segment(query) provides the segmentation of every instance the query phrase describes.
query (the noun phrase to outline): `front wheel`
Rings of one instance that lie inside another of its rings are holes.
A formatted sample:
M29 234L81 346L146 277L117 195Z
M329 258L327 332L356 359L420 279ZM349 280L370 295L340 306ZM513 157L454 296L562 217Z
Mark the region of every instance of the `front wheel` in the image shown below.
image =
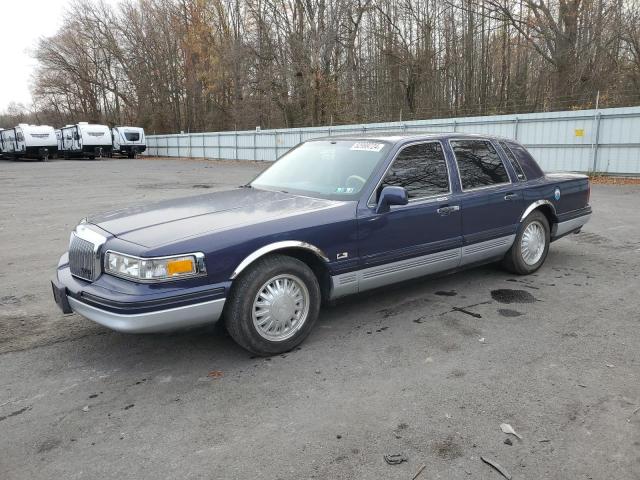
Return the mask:
M528 215L523 221L517 234L514 243L503 259L503 265L508 271L522 275L531 274L540 268L544 262L548 253L550 241L550 230L549 223L545 215L539 211L535 211Z
M225 312L225 322L228 332L239 345L255 354L265 356L279 354L289 351L302 342L310 332L318 317L321 300L320 288L316 276L306 264L294 258L283 255L270 255L259 260L236 279Z

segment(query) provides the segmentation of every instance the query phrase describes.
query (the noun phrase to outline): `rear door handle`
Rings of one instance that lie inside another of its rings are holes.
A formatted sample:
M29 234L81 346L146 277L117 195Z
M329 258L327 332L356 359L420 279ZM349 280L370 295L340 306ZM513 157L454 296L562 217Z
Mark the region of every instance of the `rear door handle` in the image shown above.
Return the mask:
M442 216L446 216L452 213L460 210L460 206L456 205L452 206L444 206L437 209L437 213Z
M514 200L518 198L518 195L514 193L507 193L504 197L505 200Z

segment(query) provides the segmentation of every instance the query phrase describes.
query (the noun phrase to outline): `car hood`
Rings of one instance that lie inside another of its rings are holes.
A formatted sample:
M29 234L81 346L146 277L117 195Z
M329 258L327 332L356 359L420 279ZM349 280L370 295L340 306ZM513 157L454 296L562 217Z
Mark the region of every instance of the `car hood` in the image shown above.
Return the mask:
M285 193L245 188L165 201L148 205L131 207L89 217L87 221L123 240L150 248L168 244L183 239L217 231L225 230L338 206L344 202L305 197Z

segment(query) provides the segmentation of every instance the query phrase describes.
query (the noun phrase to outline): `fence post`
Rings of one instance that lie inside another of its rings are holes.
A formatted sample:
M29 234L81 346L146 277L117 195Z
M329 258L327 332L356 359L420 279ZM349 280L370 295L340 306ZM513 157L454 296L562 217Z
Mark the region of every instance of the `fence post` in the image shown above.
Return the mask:
M257 160L257 156L256 139L256 133L254 130L253 135L253 145L252 143L253 149L253 160L255 161Z
M234 132L234 154L235 160L239 160L238 157L238 134L237 130L235 131Z
M204 158L207 158L206 152L205 141L205 133L203 133L202 136L202 153Z
M596 126L595 127L595 135L593 147L593 156L592 171L597 172L598 149L599 143L599 135L601 119L601 114L602 113L598 112L595 117Z
M457 132L457 121L458 120L454 119L453 124L454 125L453 130L454 133Z
M191 158L192 156L192 135L189 131L188 133L188 157Z
M217 159L220 160L221 158L221 153L220 138L220 134L218 131L217 138L217 146L218 152Z
M274 132L274 140L275 156L275 160L279 159L278 158L278 132L276 129Z
M516 116L514 120L514 140L518 141L518 134L519 118Z

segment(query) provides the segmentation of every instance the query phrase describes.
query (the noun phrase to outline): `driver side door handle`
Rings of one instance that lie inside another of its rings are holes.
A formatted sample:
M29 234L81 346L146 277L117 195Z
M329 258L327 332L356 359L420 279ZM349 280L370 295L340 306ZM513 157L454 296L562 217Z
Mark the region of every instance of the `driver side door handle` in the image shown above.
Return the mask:
M504 200L510 201L511 200L516 200L518 197L518 195L514 193L508 193L504 196Z
M460 210L460 206L458 205L454 205L452 206L445 206L441 207L436 210L438 214L442 216L446 216L452 213Z

